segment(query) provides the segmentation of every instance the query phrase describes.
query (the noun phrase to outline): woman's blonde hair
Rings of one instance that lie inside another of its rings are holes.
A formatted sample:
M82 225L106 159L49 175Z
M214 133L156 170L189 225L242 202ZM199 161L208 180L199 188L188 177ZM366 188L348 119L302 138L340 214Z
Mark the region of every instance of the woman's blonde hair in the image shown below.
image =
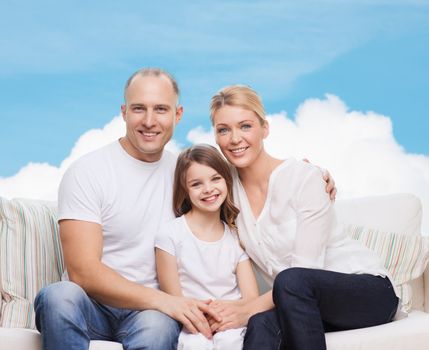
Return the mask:
M216 171L226 181L227 193L225 201L221 205L220 217L231 229L236 229L235 221L240 211L235 206L233 196L233 181L229 165L218 151L217 149L212 146L205 144L197 144L181 152L177 160L174 177L173 194L173 210L176 217L186 214L193 208L188 193L186 176L188 170L192 163L196 163L208 166Z
M212 97L211 101L210 112L210 117L213 125L214 123L214 116L217 111L224 106L229 106L240 107L251 111L255 113L259 120L262 126L266 121L264 108L261 100L257 93L251 88L247 86L241 85L231 85L233 86L228 86L222 89Z

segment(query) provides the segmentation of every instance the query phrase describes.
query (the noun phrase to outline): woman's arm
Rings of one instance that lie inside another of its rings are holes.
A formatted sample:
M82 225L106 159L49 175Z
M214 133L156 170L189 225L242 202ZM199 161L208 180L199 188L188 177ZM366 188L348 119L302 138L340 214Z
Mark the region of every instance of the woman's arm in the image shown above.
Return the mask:
M160 285L160 289L165 292L171 295L178 296L183 296L179 278L176 257L158 248L155 248L156 264L158 279Z
M295 267L316 268L323 269L325 264L325 256L326 246L328 242L335 225L335 214L333 204L325 190L325 183L321 177L319 169L314 167L310 170L305 178L302 182L295 199L293 205L297 215L297 225L294 243L293 256L291 267Z

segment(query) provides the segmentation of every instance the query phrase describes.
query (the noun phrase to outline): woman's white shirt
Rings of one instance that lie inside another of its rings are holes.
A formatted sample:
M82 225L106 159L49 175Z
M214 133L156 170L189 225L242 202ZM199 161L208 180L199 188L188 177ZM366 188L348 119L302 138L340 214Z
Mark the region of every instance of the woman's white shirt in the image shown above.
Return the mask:
M348 237L343 229L337 225L334 205L325 190L326 183L323 179L321 169L309 163L290 158L282 162L272 173L269 180L267 196L264 206L257 219L252 212L247 196L236 171L233 172L234 180L234 200L240 211L237 222L239 236L248 254L261 272L265 280L271 285L276 275L288 267L301 267L321 269L347 273L366 273L376 275L386 276L387 272L376 254L358 242Z

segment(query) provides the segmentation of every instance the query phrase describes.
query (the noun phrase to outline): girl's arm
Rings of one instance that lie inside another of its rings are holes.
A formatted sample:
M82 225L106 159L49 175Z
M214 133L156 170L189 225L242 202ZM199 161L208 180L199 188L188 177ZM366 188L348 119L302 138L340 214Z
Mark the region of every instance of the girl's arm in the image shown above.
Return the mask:
M161 290L171 295L178 296L183 296L179 278L176 257L170 254L159 248L155 248L156 266L159 284Z
M238 285L243 300L251 300L257 298L259 295L259 291L255 275L251 264L250 259L246 259L246 260L239 262L237 266L236 273Z

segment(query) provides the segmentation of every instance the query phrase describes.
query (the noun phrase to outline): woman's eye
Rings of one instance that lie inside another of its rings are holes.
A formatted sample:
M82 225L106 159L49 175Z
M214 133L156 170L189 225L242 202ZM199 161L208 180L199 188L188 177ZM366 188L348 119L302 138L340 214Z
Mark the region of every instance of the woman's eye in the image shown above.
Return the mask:
M241 129L246 130L251 128L252 126L249 124L243 124L241 127Z
M226 128L218 128L217 131L218 134L225 135L228 131L228 129Z

